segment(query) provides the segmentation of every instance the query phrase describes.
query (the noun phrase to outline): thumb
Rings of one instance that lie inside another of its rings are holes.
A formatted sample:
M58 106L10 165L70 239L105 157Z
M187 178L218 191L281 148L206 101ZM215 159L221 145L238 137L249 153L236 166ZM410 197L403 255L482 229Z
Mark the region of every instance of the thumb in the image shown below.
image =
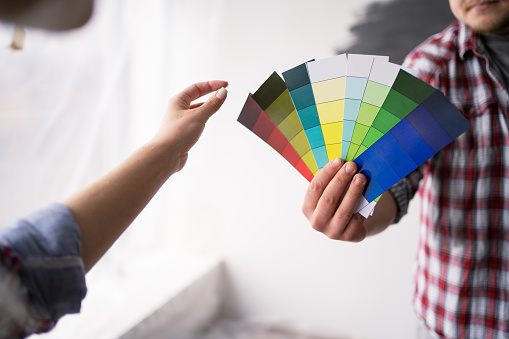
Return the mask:
M214 113L218 111L225 101L227 96L227 90L223 87L216 92L215 95L210 96L208 100L196 109L199 113L199 114L203 116L207 119L211 117Z

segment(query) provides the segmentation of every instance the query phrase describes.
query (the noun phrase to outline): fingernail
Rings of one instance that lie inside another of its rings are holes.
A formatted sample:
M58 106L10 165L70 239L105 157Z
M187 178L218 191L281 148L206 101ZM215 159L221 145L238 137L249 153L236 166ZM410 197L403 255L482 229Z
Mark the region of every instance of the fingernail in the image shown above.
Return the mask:
M354 167L350 164L347 164L345 168L345 171L350 174L354 172L355 171Z
M361 185L362 185L366 182L365 181L362 177L356 177L355 180L356 184Z
M222 88L216 93L216 97L221 100L225 98L227 94L227 92L226 88Z
M332 161L332 165L337 168L340 167L341 163L341 159L340 158L336 158Z

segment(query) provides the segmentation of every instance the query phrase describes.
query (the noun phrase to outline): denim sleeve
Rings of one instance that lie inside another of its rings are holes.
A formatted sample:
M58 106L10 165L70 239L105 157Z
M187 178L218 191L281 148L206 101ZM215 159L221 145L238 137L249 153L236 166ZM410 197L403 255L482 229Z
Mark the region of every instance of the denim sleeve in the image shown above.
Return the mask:
M22 282L26 287L31 311L37 318L54 322L65 314L80 312L81 302L86 293L85 271L81 257L81 234L78 226L68 208L62 204L54 203L45 208L28 215L14 223L0 234L0 247L7 247L11 254L19 258L20 266L18 274Z

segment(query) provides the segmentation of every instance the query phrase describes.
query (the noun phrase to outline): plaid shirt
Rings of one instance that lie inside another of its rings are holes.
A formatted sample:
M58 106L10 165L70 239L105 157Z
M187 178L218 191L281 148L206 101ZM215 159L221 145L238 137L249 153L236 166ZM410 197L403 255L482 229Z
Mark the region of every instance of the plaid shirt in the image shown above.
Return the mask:
M416 272L414 308L427 327L443 338L509 338L509 98L508 93L489 69L490 65L480 38L460 22L455 22L441 33L431 37L412 52L405 61L405 66L415 69L419 77L442 91L470 122L472 128L391 189L396 199L401 217L406 211L409 200L419 188L421 199L421 223Z

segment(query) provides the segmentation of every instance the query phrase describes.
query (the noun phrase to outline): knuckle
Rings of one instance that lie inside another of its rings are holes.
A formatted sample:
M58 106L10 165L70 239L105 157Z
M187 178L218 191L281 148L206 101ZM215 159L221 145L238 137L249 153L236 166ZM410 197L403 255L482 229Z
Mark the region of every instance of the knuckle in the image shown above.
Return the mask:
M193 87L192 90L193 91L200 94L197 95L202 96L203 90L203 83L195 83L191 85Z
M355 232L345 232L345 234L343 236L343 240L350 242L359 242L360 240L359 241L358 237Z
M336 213L337 213L337 218L342 222L345 224L348 224L352 218L352 213L342 208L339 208Z
M312 217L310 221L311 227L315 230L323 233L324 230L326 225L319 219L315 217Z
M350 242L355 242L357 243L362 241L366 238L367 234L367 232L366 228L365 228L362 220L363 218L362 216L358 215L361 218L358 218L356 214L352 219L350 226L347 230L344 235L345 240L349 241Z
M340 172L338 174L334 176L333 180L336 181L337 184L342 187L346 187L348 185L350 178L345 178L343 174Z
M324 192L321 198L326 205L336 205L338 201L339 200L337 196L328 192Z
M301 207L301 211L307 218L308 216L308 209L307 205L303 204Z
M321 182L317 180L313 180L310 184L309 189L313 192L320 192L324 190L325 189L325 185Z
M339 232L335 231L329 231L331 232L324 233L329 239L334 240L341 240L341 237Z
M301 208L301 210L304 216L311 222L312 220L313 213L313 209L308 206L307 204L303 204Z
M321 233L325 233L322 226L317 224L311 224L311 225L313 229L314 230Z
M209 99L209 106L211 109L218 110L221 106L222 105L221 101L214 96L210 101Z

